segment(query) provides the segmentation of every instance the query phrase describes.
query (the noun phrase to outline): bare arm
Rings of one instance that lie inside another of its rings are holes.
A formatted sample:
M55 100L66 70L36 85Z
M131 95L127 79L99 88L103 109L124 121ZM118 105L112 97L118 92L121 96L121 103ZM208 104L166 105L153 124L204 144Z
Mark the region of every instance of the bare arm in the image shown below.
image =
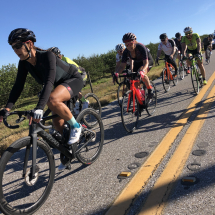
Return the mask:
M157 58L159 58L161 54L161 51L163 50L158 50L157 53Z
M116 71L118 69L121 63L119 60L116 64Z
M199 38L195 41L197 41L197 52L199 52L200 54L201 48L201 39Z
M116 70L116 74L117 73L121 74L124 69L125 69L126 63L122 63L122 61L120 65Z
M140 71L146 71L147 72L149 65L148 59L144 60L143 61L143 66L142 66L137 70Z
M185 54L187 47L185 43L181 43L182 51L182 55L185 56Z
M134 62L131 58L129 59L130 63L130 69L133 73L133 62Z

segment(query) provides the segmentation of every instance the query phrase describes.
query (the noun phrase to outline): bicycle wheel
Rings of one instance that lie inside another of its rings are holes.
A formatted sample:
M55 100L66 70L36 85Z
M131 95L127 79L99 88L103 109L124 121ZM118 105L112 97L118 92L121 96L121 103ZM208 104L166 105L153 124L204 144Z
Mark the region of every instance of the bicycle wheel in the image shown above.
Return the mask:
M174 86L176 86L178 82L178 74L175 76L173 76L173 82Z
M95 94L91 93L89 93L85 95L85 100L86 98L89 102L89 104L88 108L91 108L95 110L97 114L101 117L102 107L101 109L101 104L98 98ZM94 125L95 127L98 122L96 120L95 122L93 117L93 119L90 119L91 115L87 115L89 116L83 118L84 122L87 126L92 128Z
M149 91L145 90L145 102L146 110L149 116L151 116L155 111L157 103L157 92L155 86L155 85L151 80L150 83L153 88L152 90L154 94L152 98L149 99L148 96L148 92Z
M102 110L101 105L101 104L98 97L93 93L89 93L85 95L84 98L89 101L89 105L88 108L91 108L95 110L100 117L101 117Z
M76 121L82 125L82 132L81 134L79 143L77 145L76 156L79 161L85 165L89 165L96 161L98 158L102 150L104 142L104 129L102 121L100 116L92 109L88 108L80 112L76 120ZM85 124L85 118L88 118L86 117L90 117L90 119L96 121L96 126L92 127L94 128L92 129Z
M127 85L127 83L126 85L124 81L120 83L117 91L117 97L119 106L121 107L122 101L122 100L124 93L128 91L129 89Z
M121 109L121 114L122 122L124 127L127 132L132 133L137 127L137 125L139 117L139 111L140 111L139 107L139 103L137 103L137 99L135 98L134 102L133 99L133 92L129 90L129 91L126 92L123 97ZM135 108L135 112L133 109L133 104Z
M195 93L198 94L199 92L199 84L198 75L196 70L197 69L192 67L191 70L191 77L193 88Z
M167 70L165 67L162 72L162 82L165 92L168 92L170 88L170 76L169 78L167 74Z
M179 63L179 67L178 72L179 70L179 76L182 81L184 78L185 69L181 61Z
M45 143L37 139L37 149L36 170L35 179L31 180L29 176L31 174L32 164L32 153L31 140L29 136L20 139L14 142L4 153L1 159L0 164L0 207L1 211L5 214L31 214L38 210L42 205L48 197L52 188L54 182L55 170L55 165L54 156L49 146ZM24 162L26 151L30 151L28 158L27 167L25 177L23 177L23 170Z

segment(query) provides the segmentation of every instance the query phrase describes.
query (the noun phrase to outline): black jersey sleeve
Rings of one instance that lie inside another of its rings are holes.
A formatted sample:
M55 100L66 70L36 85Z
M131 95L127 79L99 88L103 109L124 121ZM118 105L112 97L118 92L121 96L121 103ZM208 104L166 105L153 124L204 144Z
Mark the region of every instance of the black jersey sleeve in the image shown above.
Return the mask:
M19 97L24 87L24 86L28 72L27 68L25 66L24 61L19 61L17 76L15 82L15 83L10 93L10 95L7 103L6 108L10 108L11 109Z
M49 52L46 52L45 56L43 58L42 62L36 62L38 63L42 63L45 65L46 71L45 79L44 84L43 90L42 90L40 98L36 107L36 109L44 109L45 106L48 101L50 95L54 85L56 73L56 57L53 53Z

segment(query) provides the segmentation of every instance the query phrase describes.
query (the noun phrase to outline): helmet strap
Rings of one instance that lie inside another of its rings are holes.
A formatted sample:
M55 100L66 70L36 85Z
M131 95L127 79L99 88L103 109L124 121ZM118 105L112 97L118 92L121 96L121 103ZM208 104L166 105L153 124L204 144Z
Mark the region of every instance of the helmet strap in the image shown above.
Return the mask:
M29 55L30 56L26 59L24 60L27 60L31 58L31 49L29 50L24 42L24 45Z

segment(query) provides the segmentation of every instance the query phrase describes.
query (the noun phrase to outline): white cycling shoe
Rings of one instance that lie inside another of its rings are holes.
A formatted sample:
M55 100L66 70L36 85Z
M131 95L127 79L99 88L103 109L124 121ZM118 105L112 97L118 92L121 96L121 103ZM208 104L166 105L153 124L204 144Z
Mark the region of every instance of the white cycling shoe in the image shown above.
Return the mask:
M82 129L82 127L79 123L80 127L79 128L75 128L71 129L70 137L68 143L70 145L78 141L79 140Z
M66 169L67 166L66 166L61 163L58 167L58 171L64 171L62 170Z

